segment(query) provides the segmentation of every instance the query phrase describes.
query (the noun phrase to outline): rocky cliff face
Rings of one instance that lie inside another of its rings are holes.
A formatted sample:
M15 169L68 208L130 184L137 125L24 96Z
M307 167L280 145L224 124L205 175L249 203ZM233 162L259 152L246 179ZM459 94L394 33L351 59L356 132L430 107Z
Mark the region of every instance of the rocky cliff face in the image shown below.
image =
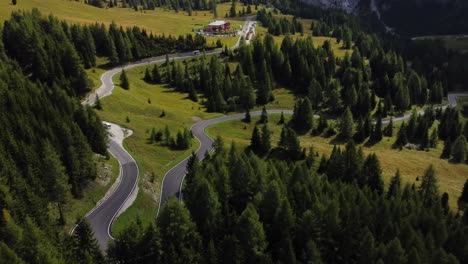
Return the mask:
M351 12L355 11L356 8L360 1L361 0L301 0L302 2L317 6L319 6L325 8L338 8Z

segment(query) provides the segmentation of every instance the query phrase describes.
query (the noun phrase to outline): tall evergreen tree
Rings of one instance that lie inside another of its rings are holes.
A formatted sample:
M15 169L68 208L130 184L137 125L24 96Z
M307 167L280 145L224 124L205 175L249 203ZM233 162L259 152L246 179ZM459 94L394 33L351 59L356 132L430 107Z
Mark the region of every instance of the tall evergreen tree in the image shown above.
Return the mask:
M406 127L405 123L403 122L400 127L397 137L396 142L395 140L394 146L399 147L406 145L408 142Z
M253 131L252 134L250 145L250 149L256 153L258 154L261 153L261 146L262 142L261 141L261 137L260 132L257 126L255 126Z
M271 133L267 125L263 125L262 127L261 140L261 153L266 154L271 150Z
M387 137L392 137L393 135L393 117L392 119L391 117L389 122L385 128L383 132L383 135Z
M348 106L343 113L340 119L339 128L339 133L340 137L344 140L348 140L351 139L354 134L354 123L351 111L350 110Z
M458 204L459 210L464 210L466 214L466 207L468 204L468 180L465 180L464 186L463 187L462 192L457 202Z
M392 197L395 198L399 197L401 193L401 178L400 171L401 170L397 169L396 173L392 178L390 182L389 189L388 187L387 197L390 198Z
M62 225L66 223L64 217L62 210L63 205L69 200L70 192L70 186L68 183L68 178L65 173L65 169L58 155L50 143L46 142L44 146L44 149L42 157L42 163L44 167L44 172L46 176L44 180L46 186L45 187L49 196L50 201L56 203L59 211L60 218L60 222Z
M125 89L128 90L130 87L129 81L126 73L124 69L122 69L120 77L120 86Z
M250 123L251 121L251 117L249 109L247 107L244 118L242 121L246 123Z
M254 206L249 203L239 218L237 225L236 232L236 236L239 240L241 246L243 250L243 255L244 263L254 263L260 261L264 258L265 251L267 247L267 242L262 224L260 221L259 216Z
M75 230L73 234L74 240L74 246L73 250L77 259L78 259L83 263L104 263L104 258L100 250L97 242L94 237L94 235L89 224L86 220L82 219L79 223Z
M152 75L151 78L152 76L152 81L155 83L160 83L162 82L162 78L159 70L159 67L156 63L153 67L151 75Z
M260 118L260 121L258 121L262 124L264 124L268 123L268 114L266 110L265 106L263 106L262 111Z
M370 188L371 189L375 191L379 194L382 194L384 190L384 185L382 177L382 171L379 160L375 154L370 154L366 159L364 163L362 171L361 176L365 181Z
M158 218L157 219L157 223L161 231L162 245L162 262L167 263L198 263L202 262L202 257L201 252L203 252L200 235L199 235L187 209L174 197L166 202L162 208Z
M453 144L451 152L451 157L453 162L460 163L464 163L467 159L467 143L466 139L463 134L457 138Z
M419 191L420 191L421 195L424 205L429 207L430 206L434 205L438 200L438 191L437 180L435 172L435 170L432 164L425 170L422 180Z
M441 158L444 159L449 159L452 151L452 146L450 138L447 138L444 143L444 147L441 154Z

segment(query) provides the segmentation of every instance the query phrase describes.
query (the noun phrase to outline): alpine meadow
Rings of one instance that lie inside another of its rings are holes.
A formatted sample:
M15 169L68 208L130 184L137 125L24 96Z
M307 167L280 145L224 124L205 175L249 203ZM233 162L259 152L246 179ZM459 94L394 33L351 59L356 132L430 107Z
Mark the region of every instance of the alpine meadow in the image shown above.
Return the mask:
M0 264L35 263L171 263L293 264L320 263L468 263L468 69L466 3L458 0L350 0L344 1L316 0L6 0L0 4Z

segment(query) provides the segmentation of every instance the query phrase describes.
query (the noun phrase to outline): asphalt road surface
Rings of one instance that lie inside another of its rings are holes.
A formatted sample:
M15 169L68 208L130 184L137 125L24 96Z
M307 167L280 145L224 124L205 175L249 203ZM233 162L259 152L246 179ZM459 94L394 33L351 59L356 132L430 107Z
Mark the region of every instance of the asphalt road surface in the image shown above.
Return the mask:
M120 209L136 187L138 180L139 171L136 162L129 153L113 141L109 141L109 151L118 161L120 165L121 181L113 193L102 203L86 216L86 220L90 223L100 247L104 251L107 249L109 240L112 238L110 229L113 222Z
M130 154L117 143L110 138L108 145L108 150L118 161L120 165L121 180L117 187L110 194L106 194L108 198L91 210L84 218L89 222L102 251L107 251L109 240L113 238L111 234L111 226L122 207L134 191L138 183L139 172L137 163ZM114 84L112 79L115 74L120 73L123 69L127 70L132 68L161 62L165 62L166 56L160 56L146 59L117 67L106 72L101 77L102 85L92 94L88 96L81 104L91 106L96 102L97 97L102 98L111 95L114 88ZM181 59L199 56L191 52L168 55L170 59ZM248 28L252 25L254 16L250 16L246 18L244 27ZM239 47L241 37L245 37L246 32L242 31L237 42L231 49ZM221 53L221 50L212 50L205 53L209 55ZM177 166L172 170L174 173L179 172L181 166ZM76 226L69 232L72 234ZM185 174L184 172L180 178L182 179Z

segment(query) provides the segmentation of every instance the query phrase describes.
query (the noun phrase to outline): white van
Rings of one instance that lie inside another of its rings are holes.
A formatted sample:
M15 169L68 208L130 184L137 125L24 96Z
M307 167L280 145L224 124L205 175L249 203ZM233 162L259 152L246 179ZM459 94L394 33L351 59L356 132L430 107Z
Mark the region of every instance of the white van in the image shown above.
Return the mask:
M194 52L193 50L193 55L200 55L200 51L199 50L195 50Z

